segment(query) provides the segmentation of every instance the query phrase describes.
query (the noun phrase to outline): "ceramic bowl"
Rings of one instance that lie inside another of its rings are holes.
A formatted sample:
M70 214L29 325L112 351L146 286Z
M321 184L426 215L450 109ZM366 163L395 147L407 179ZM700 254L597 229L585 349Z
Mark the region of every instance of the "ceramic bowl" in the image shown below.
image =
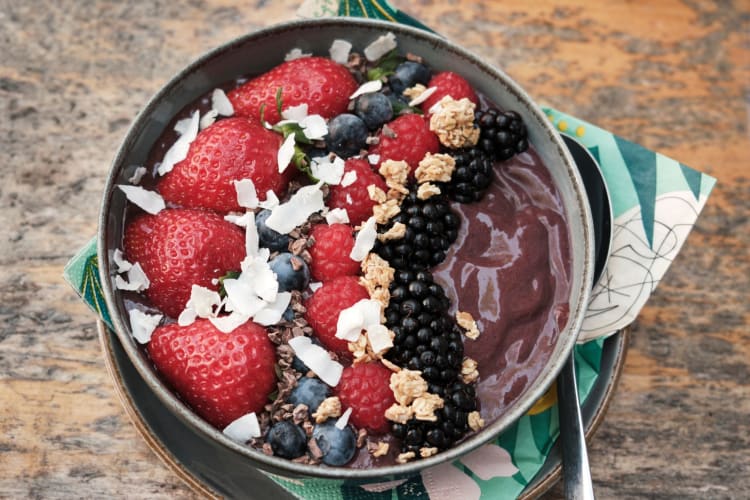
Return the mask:
M443 38L411 27L367 19L333 18L284 23L243 36L202 56L169 81L147 104L132 124L113 161L106 186L100 213L98 240L98 254L103 289L116 333L133 365L164 406L189 425L218 444L242 456L262 470L292 477L344 478L364 482L414 474L424 468L455 459L492 439L528 410L554 380L574 345L582 322L592 282L594 262L593 227L583 184L568 150L543 113L529 96L505 74L474 55ZM498 418L481 431L452 448L429 458L392 466L361 470L297 464L233 442L190 410L158 377L147 357L131 336L124 296L114 288L115 269L111 262L114 250L122 247L123 224L127 200L114 186L127 182L134 165L144 165L156 141L177 114L189 104L221 84L235 79L242 74L259 74L280 63L291 48L299 47L305 52L327 55L331 42L338 38L349 40L359 51L387 31L395 33L401 50L421 55L433 69L455 71L468 79L475 88L501 107L518 110L527 125L530 141L549 170L561 196L568 220L571 245L571 281L568 323L558 336L548 362L523 394Z

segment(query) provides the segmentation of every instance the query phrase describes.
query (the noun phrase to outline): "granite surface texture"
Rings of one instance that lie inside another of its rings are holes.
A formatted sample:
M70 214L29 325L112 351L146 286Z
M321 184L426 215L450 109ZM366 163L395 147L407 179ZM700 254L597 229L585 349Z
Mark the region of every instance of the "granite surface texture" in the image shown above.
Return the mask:
M748 110L750 90L750 6L747 2L686 0L585 2L576 0L522 2L417 0L392 3L505 70L537 100L587 120L718 178L717 186L685 246L635 324L621 382L604 421L590 443L592 471L598 498L750 498L750 315L747 296L750 289L750 199ZM0 498L130 497L185 498L197 496L154 455L129 422L106 371L96 329L96 319L62 279L63 264L96 232L98 206L110 161L131 120L151 95L185 64L211 48L258 27L293 18L298 1L156 0L26 2L21 0L0 0L0 252ZM558 485L546 497L560 498L562 490Z

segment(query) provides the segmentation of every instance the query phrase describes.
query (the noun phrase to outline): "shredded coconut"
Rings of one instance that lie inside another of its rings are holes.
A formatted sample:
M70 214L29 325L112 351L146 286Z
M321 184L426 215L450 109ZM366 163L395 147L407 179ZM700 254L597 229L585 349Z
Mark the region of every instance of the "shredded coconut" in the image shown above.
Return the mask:
M350 258L355 261L360 262L365 259L365 258L374 246L377 237L376 218L371 216L361 227L355 239L354 245L350 253Z
M129 316L132 334L136 341L142 344L147 344L150 340L153 332L156 328L163 317L161 314L151 315L134 308L129 310Z
M253 412L242 416L230 423L222 432L231 439L239 443L243 444L253 439L261 436L261 432L259 423L256 414Z
M147 190L139 186L127 185L122 185L116 185L125 195L128 200L150 214L156 214L166 207L165 202L160 194L154 191Z
M185 125L181 127L181 135L169 149L165 154L163 159L157 170L159 175L164 175L173 169L175 164L178 163L186 158L191 143L197 136L199 128L200 116L199 111L195 111L192 115L189 122Z
M295 151L295 134L290 134L284 141L280 147L277 154L278 172L283 173L288 168L293 158Z
M299 48L294 47L286 54L284 58L285 61L290 61L305 57L309 57L313 55L310 53L305 53Z
M212 109L216 111L219 115L224 116L230 116L234 115L234 109L232 104L223 90L217 87L212 93Z
M352 46L352 44L348 41L340 39L337 39L332 42L329 52L330 58L335 62L339 64L345 64L348 62L349 56Z
M397 47L396 36L390 32L379 37L365 48L363 52L368 61L372 62L376 61L389 52Z
M364 94L377 92L382 89L382 80L372 80L364 83L353 93L349 97L350 100L356 99L358 97Z

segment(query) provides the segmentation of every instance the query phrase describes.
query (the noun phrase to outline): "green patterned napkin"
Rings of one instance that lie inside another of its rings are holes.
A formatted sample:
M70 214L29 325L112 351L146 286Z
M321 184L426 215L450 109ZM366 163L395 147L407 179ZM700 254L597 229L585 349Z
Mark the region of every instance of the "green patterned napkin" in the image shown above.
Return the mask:
M585 402L599 376L603 338L626 326L635 318L684 242L715 183L715 179L599 128L554 109L544 109L559 131L569 134L582 142L599 161L612 197L614 215L613 242L609 263L594 291L582 333L582 341L575 349L577 383L581 402ZM296 480L270 475L279 485L300 498L325 500L392 499L468 500L481 498L516 499L542 468L559 433L555 386L529 411L495 440L454 462L441 465L407 479L384 478L380 483L362 485L344 481L316 479ZM91 240L65 267L65 278L101 319L112 327L101 289L95 240ZM306 0L298 13L304 17L347 15L385 19L427 29L423 24L389 6L385 0Z

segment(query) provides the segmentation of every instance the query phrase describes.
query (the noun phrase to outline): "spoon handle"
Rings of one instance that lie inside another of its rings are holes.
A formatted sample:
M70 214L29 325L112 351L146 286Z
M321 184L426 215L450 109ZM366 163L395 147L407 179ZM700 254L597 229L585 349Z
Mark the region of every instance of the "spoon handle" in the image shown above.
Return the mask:
M565 497L570 500L594 500L594 495L582 420L579 403L575 374L574 357L571 353L558 378L558 387L560 438L563 460L563 473Z

